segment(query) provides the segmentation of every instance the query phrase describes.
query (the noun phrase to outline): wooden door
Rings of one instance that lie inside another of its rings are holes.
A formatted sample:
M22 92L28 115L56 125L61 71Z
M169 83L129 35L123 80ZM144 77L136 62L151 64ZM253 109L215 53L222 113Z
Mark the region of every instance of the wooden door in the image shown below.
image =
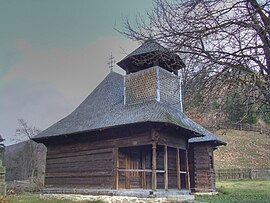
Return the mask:
M142 182L141 184L142 176L142 172L137 171L141 169L142 169L142 156L140 152L138 151L131 151L127 154L126 159L126 168L134 171L131 171L126 173L126 188L134 189L135 188L142 188Z

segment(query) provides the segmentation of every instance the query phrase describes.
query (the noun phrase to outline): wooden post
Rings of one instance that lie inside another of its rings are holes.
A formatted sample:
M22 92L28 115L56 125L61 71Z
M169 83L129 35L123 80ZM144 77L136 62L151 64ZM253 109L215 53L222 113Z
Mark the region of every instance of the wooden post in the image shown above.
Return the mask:
M187 186L186 184L187 189L190 189L190 183L189 172L188 157L188 150L185 150L186 160L186 182Z
M119 178L119 171L118 173L119 165L119 150L118 148L114 148L114 186L115 190L118 190L118 188L119 182L118 184Z
M142 172L142 188L145 189L146 189L147 185L146 184L146 173L144 172ZM145 167L146 164L145 162L146 162L145 158L145 154L143 152L142 157L142 169L145 170L146 169L146 165Z
M130 173L131 172L127 171L125 173L125 185L126 189L130 189ZM130 163L129 158L127 155L125 158L126 165L125 163L126 167L126 169L130 169Z
M181 187L181 183L180 170L180 161L179 148L176 148L176 167L177 181L177 187L180 191Z
M164 145L164 189L167 190L168 190L168 156L167 145Z
M156 145L155 141L152 145L152 190L156 190L157 188L157 181L156 166Z

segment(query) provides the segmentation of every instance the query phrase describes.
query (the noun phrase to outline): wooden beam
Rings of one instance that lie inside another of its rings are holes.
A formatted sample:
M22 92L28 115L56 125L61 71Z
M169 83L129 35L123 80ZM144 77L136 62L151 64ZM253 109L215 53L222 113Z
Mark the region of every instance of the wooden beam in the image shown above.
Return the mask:
M156 165L156 145L155 141L152 145L152 190L156 190L157 188L157 180Z
M126 189L130 189L130 172L127 170L126 170L125 175L125 185ZM130 161L128 156L125 157L125 163L126 161L125 166L126 164L126 169L129 169L130 169Z
M186 160L186 185L187 189L190 189L190 183L189 172L188 157L188 150L185 150Z
M143 168L142 177L142 188L145 189L147 188L146 178L146 174L145 169L146 171L146 164L145 155L143 152L141 157L142 161L142 170Z
M180 170L180 161L179 148L176 148L176 167L177 181L177 187L180 191L181 187L181 183Z
M168 154L167 145L164 145L164 189L167 190L168 190Z
M147 172L152 173L152 169L144 169L146 170L142 169L118 169L118 171L123 172ZM165 173L165 171L163 170L156 170L156 173ZM183 172L181 173L185 173L187 172Z
M118 190L119 180L119 171L118 173L119 165L119 150L118 148L114 148L114 152L113 150L114 154L114 186L115 190Z

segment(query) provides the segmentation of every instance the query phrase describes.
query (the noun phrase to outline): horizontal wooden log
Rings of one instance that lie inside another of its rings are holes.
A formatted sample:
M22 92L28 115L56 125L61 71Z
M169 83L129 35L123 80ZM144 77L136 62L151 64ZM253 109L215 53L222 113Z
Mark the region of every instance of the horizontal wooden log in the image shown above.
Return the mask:
M107 153L112 153L112 148L106 148L104 149L88 150L83 150L72 152L61 153L59 154L48 153L47 158L47 160L54 159L70 157L72 157L86 155L100 154Z
M65 177L57 178L47 178L45 179L45 183L46 185L55 184L63 185L76 184L85 184L89 185L98 186L98 185L103 184L112 185L113 181L112 180L112 176L98 176L94 177L85 177L83 178L79 177L75 177L63 178Z
M174 130L170 130L166 132L159 132L158 135L159 139L158 140L158 144L163 145L167 145L169 147L184 149L186 149L186 145L185 136L183 135L184 136L179 135L179 132Z
M56 163L69 163L78 162L85 161L83 162L92 161L97 161L108 160L112 160L113 158L113 157L112 153L103 153L101 154L96 154L86 155L76 156L68 157L53 159L48 159L46 162L48 165Z
M85 171L109 171L113 169L113 165L112 164L110 165L98 164L100 165L84 165L80 163L81 164L69 165L62 165L56 164L46 168L46 172L68 172Z
M198 181L197 179L196 184L196 186L199 187L210 187L211 185L210 181L205 181L207 180Z
M152 169L118 169L118 171L123 172L145 172L152 173ZM165 171L163 170L156 170L157 173L165 173Z
M140 145L152 144L150 143L152 142L148 132L144 132L146 133L135 134L130 137L125 136L113 139L108 139L92 141L78 142L80 143L61 145L62 146L57 145L53 146L48 146L47 151L48 149L47 154L49 155L53 154L54 155L59 155L72 152L77 152L90 150L105 149L116 147L141 146Z
M210 156L208 155L200 157L195 157L194 159L194 163L196 166L196 163L201 164L201 163L205 163L209 164L210 162Z
M113 175L112 171L107 171L107 172L102 171L86 172L76 171L78 172L60 172L56 173L58 172L52 173L46 173L46 177L48 178L65 177L88 177L105 176L111 176Z

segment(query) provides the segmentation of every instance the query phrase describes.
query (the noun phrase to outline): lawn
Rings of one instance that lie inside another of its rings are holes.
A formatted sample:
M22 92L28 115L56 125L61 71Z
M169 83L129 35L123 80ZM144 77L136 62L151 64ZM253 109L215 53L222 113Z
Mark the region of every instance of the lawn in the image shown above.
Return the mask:
M218 195L208 196L196 196L196 200L199 202L203 202L224 203L237 203L235 202L244 203L263 203L270 202L270 180L243 180L239 181L225 181L217 182L217 186L219 194Z
M242 180L240 181L223 181L217 182L217 186L219 193L218 195L207 196L205 195L201 196L197 195L195 200L199 203L203 202L220 203L265 203L270 202L270 180ZM8 203L73 203L75 202L64 200L43 200L39 198L39 195L29 194L22 195L8 196ZM89 201L84 201L84 203L94 203Z
M3 202L6 203L76 203L76 202L78 203L78 201L74 202L76 201L62 200L53 199L49 200L44 200L39 197L40 196L36 194L32 194L28 193L30 194L16 195L8 196L7 198L7 202ZM94 201L81 201L81 203L103 203L99 201L92 202ZM2 203L1 200L0 203Z

